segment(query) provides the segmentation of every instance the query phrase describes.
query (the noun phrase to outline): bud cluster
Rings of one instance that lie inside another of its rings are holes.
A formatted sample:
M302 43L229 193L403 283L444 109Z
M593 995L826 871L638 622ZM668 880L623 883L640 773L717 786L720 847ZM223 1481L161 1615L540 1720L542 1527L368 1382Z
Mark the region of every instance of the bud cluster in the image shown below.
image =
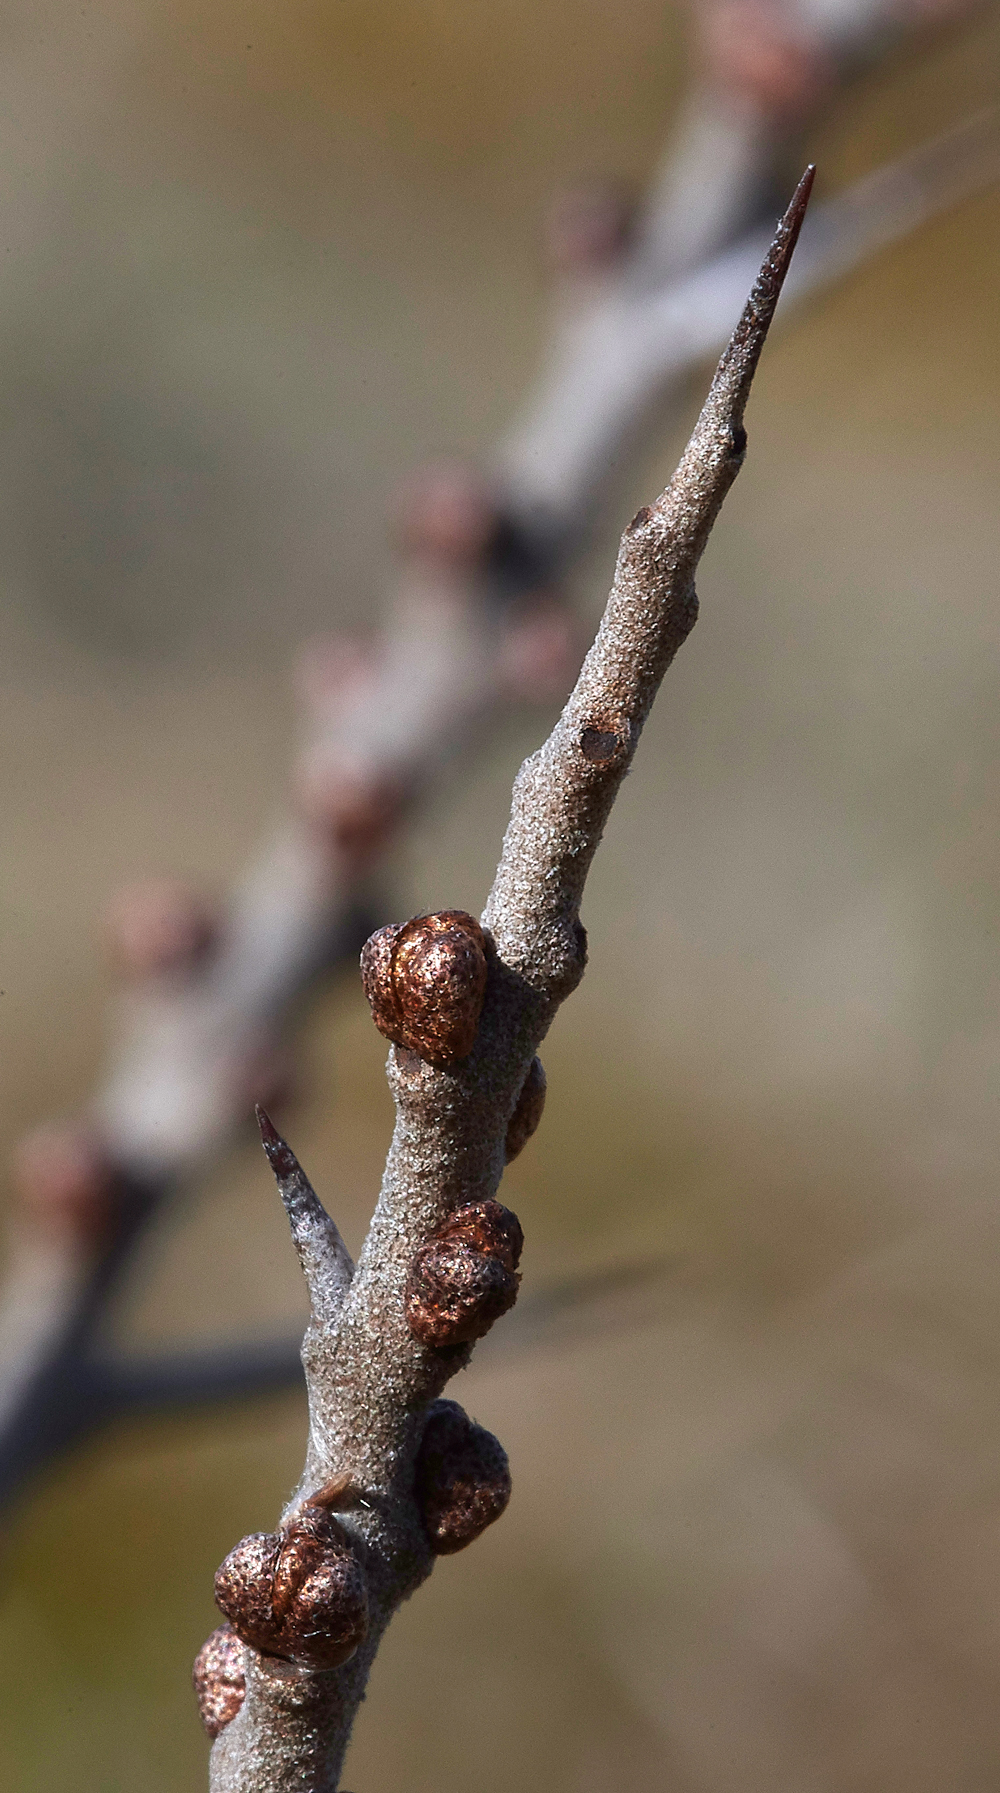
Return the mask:
M257 1533L244 1538L222 1563L215 1577L215 1599L240 1639L262 1653L317 1670L336 1668L350 1657L367 1634L368 1612L365 1578L347 1531L324 1506L312 1501L298 1508L275 1533Z

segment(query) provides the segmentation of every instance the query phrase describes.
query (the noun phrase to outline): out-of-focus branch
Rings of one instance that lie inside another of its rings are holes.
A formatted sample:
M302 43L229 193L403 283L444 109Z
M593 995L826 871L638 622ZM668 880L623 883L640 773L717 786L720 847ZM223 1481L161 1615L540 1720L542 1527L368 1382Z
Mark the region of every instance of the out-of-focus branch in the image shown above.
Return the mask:
M447 911L377 933L364 950L362 972L376 1023L394 1042L387 1062L397 1119L378 1204L355 1272L348 1283L342 1245L288 1148L262 1116L262 1132L310 1284L311 1317L303 1348L311 1423L304 1477L275 1534L260 1534L237 1545L215 1579L217 1599L243 1648L241 1665L227 1655L227 1688L243 1669L244 1699L219 1734L212 1753L212 1793L335 1793L353 1720L381 1637L396 1608L426 1578L436 1555L470 1542L506 1505L510 1480L501 1446L440 1394L479 1338L516 1298L521 1226L494 1198L526 1102L536 1123L544 1084L534 1059L558 1008L584 975L586 940L579 913L586 875L662 677L697 616L694 573L719 508L745 457L744 406L808 200L811 168L796 191L723 358L686 452L665 494L635 518L622 539L612 592L594 645L553 734L520 771L496 879L480 927L468 915ZM214 1716L206 1664L218 1658L224 1641L216 1634L198 1671L203 1704Z
M695 367L721 345L768 237L764 229L752 229L704 264L662 287L635 286L626 267L588 306L567 319L553 343L549 361L527 417L499 453L499 478L513 514L539 554L558 561L579 539L623 447L652 409L675 398ZM1000 109L990 108L896 161L878 169L811 210L784 301L801 300L958 201L995 183L1000 176Z
M83 1122L41 1129L22 1145L18 1170L26 1209L0 1314L0 1500L34 1468L128 1402L130 1375L94 1363L95 1335L146 1228L163 1201L228 1142L257 1097L272 1089L285 1025L299 993L331 962L355 955L372 922L357 907L382 843L454 747L485 726L493 710L565 652L566 626L541 603L527 620L511 616L476 572L477 603L452 535L436 577L428 566L447 526L443 478L435 484L437 518L425 518L405 588L381 647L308 667L312 726L298 764L294 809L251 869L226 916L213 916L186 891L166 885L128 893L115 916L116 955L133 982L123 999L115 1063L108 1081ZM479 497L467 486L460 491L466 528ZM226 1382L253 1386L248 1372Z
M681 392L692 370L723 344L764 249L765 235L753 226L790 144L845 69L885 41L884 18L869 2L820 9L806 29L799 11L748 21L749 0L739 0L740 32L718 7L705 16L705 73L664 173L631 230L613 206L563 216L564 300L547 368L526 421L497 452L490 482L459 469L435 469L410 492L400 519L405 572L378 640L313 650L303 666L304 731L287 819L278 822L224 910L170 884L125 894L114 914L115 955L125 976L110 1076L81 1121L42 1129L20 1151L21 1220L0 1313L0 1500L81 1433L132 1404L138 1372L98 1355L99 1326L155 1213L232 1139L255 1099L272 1100L283 1078L284 1033L302 995L328 965L355 952L371 927L371 878L401 822L448 761L512 701L563 689L572 667L574 629L553 584L579 550L629 436L651 406ZM817 207L808 221L787 291L801 296L998 174L1000 139L995 112L961 127ZM254 1344L213 1359L142 1370L148 1387L247 1389L270 1382L283 1352Z
M774 215L789 167L801 162L806 135L852 79L883 61L898 45L924 42L941 28L981 10L984 0L691 0L695 77L662 168L636 218L628 278L638 287L662 287L709 259L750 226Z

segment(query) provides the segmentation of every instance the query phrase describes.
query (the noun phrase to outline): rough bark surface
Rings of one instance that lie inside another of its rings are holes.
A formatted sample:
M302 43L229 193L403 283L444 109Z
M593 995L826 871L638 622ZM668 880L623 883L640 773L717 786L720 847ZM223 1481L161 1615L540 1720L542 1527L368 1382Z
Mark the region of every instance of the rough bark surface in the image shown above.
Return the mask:
M304 1475L284 1518L333 1479L344 1478L355 1502L338 1513L365 1572L370 1616L367 1637L350 1661L328 1673L306 1670L244 1648L246 1693L241 1712L224 1728L212 1751L212 1793L336 1793L350 1731L382 1633L394 1611L429 1574L435 1555L416 1493L418 1457L429 1410L472 1347L423 1344L406 1321L406 1290L413 1260L457 1209L493 1200L503 1172L508 1128L536 1054L557 1010L583 975L587 948L579 912L586 875L661 679L696 618L694 572L719 508L744 459L743 409L807 203L812 175L808 170L784 217L675 476L657 504L640 512L623 536L614 583L600 631L550 740L520 770L496 879L482 920L487 967L485 999L471 1052L450 1067L435 1066L407 1047L392 1046L387 1063L397 1119L379 1199L357 1269L287 1146L266 1123L262 1129L309 1285L313 1313L303 1346L311 1425Z

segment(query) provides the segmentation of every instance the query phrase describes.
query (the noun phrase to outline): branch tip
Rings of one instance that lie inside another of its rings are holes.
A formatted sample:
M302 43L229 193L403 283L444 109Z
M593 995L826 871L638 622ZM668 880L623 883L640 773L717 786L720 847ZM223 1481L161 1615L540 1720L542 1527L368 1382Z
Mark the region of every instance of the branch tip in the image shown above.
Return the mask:
M816 171L815 164L809 164L800 179L790 202L778 226L733 336L721 359L715 382L736 363L739 373L738 385L733 394L734 418L739 422L749 389L780 295L807 209Z
M296 1156L274 1126L269 1116L261 1105L255 1104L255 1113L264 1149L279 1184L297 1173L304 1177Z
M717 466L720 446L732 478L741 466L746 447L743 417L752 382L804 219L816 171L811 163L800 179L788 207L780 221L735 330L719 362L703 409L673 480L653 510L661 520L670 514L672 504L706 469ZM703 519L710 528L714 512ZM724 493L725 487L717 495L716 509ZM641 511L633 524L633 530L643 517Z
M276 1179L280 1196L294 1223L295 1215L305 1211L328 1218L295 1154L278 1132L264 1109L259 1105L255 1105L255 1112L265 1152Z
M809 163L802 174L787 208L779 224L772 253L779 245L783 258L781 273L783 279L796 244L809 202L816 174L816 164Z

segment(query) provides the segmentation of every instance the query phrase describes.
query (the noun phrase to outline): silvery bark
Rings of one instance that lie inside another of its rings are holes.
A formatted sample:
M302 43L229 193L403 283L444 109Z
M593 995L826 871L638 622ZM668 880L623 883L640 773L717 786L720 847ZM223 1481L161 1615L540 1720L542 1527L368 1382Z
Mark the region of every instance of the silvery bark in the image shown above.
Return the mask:
M655 505L640 512L625 533L605 616L570 699L548 742L520 770L496 879L483 915L490 973L475 1046L467 1058L444 1070L394 1046L387 1061L397 1120L379 1201L354 1273L338 1233L285 1146L272 1138L270 1151L310 1291L312 1314L303 1349L311 1419L304 1477L288 1511L334 1478L349 1475L360 1502L340 1516L365 1567L371 1621L366 1641L343 1667L323 1673L292 1667L244 1646L246 1700L213 1746L212 1793L335 1793L352 1725L382 1633L397 1607L428 1576L434 1560L414 1493L415 1462L429 1404L468 1358L469 1346L443 1352L420 1344L405 1323L404 1288L412 1257L457 1207L493 1198L501 1179L508 1123L530 1066L558 1008L583 975L587 948L579 913L586 875L663 674L696 620L695 570L720 506L745 457L744 406L807 203L813 172L808 170L778 230L673 481Z

